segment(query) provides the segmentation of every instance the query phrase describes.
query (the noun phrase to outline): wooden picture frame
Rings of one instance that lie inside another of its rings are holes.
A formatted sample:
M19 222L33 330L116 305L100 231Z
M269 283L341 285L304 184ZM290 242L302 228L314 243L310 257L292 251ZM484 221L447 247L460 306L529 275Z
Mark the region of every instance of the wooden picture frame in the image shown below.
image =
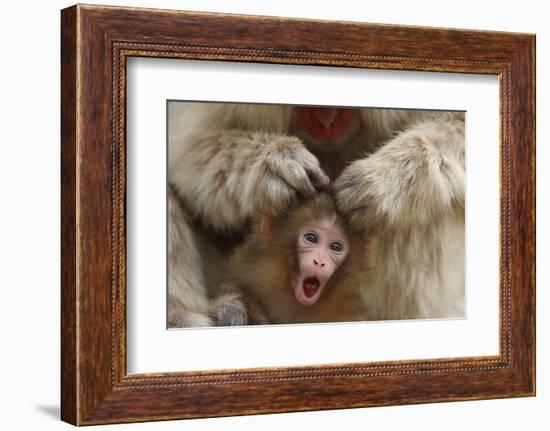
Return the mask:
M61 418L71 424L80 425L405 404L535 395L535 35L231 15L79 5L62 10L61 42L62 200L62 233ZM128 375L126 371L125 268L125 135L126 59L133 56L309 65L325 65L360 68L490 74L500 77L501 194L500 199L500 354L496 356L335 365Z

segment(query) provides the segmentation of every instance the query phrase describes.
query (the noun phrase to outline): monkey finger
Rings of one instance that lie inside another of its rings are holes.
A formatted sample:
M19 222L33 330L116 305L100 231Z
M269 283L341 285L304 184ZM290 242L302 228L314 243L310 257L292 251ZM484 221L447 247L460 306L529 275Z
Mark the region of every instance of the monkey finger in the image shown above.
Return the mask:
M304 169L308 177L309 181L313 186L316 191L320 191L327 190L331 181L321 168L318 159L312 154L308 150L304 149L303 152L300 152L296 159L296 160Z
M255 199L258 210L273 215L277 214L281 211L286 209L289 205L293 203L297 196L297 192L293 187L289 186L287 182L277 175L271 173L265 175L262 180L257 185Z
M354 229L360 230L366 233L382 230L387 223L387 216L385 212L381 210L375 199L371 196L359 193L353 189L345 188L338 191L336 195L336 204L340 213Z
M310 182L317 191L325 191L329 189L330 185L330 180L328 176L319 168L315 168L311 169L306 169Z
M300 163L293 160L289 160L285 163L285 167L282 178L288 185L294 189L301 195L305 197L315 196L316 190L312 182L308 173Z

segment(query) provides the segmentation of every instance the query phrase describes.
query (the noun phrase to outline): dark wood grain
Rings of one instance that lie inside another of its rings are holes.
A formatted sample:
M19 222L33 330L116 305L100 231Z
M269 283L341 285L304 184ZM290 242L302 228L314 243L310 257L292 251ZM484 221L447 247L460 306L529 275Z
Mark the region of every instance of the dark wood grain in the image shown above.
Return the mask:
M76 8L67 9L62 15L61 28L61 159L61 251L62 258L61 275L62 288L61 293L61 361L62 365L61 376L61 416L66 422L77 423L77 353L76 349L77 341L76 319L77 309L76 290L77 286L76 277L76 137L76 64L77 60L76 43Z
M75 425L356 407L533 395L535 390L535 200L534 87L535 39L533 35L228 15L92 6L75 6L62 12L62 419ZM500 76L501 134L501 216L500 355L495 357L446 358L429 360L300 367L126 375L125 340L125 192L126 59L132 56L295 64L493 74Z

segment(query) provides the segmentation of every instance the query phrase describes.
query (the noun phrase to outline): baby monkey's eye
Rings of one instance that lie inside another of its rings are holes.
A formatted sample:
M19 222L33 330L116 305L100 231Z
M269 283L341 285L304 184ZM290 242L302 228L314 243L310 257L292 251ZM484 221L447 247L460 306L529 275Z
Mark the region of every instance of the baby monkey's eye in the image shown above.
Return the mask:
M331 249L336 252L341 252L343 251L343 247L341 243L336 241L332 243L331 242L330 247Z
M316 234L312 232L307 232L309 233L304 234L303 238L308 242L313 243L318 243L318 238Z

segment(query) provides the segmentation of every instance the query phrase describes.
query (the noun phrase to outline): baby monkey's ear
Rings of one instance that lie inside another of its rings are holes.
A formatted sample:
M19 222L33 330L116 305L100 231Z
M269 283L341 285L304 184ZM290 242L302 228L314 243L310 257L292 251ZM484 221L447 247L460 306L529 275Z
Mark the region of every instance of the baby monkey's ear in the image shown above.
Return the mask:
M273 235L273 217L270 215L264 213L262 216L260 224L260 229L261 233L265 240L266 239L271 239Z

